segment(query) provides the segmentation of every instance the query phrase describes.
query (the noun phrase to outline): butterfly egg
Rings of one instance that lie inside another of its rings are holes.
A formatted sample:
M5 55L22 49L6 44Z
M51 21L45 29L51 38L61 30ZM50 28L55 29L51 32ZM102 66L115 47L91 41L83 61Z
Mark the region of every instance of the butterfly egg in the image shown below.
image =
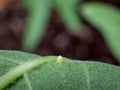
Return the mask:
M62 56L58 56L57 58L57 62L58 64L62 64L63 62L63 57Z

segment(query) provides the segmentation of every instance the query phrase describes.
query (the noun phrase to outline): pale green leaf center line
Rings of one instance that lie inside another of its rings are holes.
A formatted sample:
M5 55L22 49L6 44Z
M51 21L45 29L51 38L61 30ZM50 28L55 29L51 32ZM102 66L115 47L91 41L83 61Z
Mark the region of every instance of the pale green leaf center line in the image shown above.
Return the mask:
M83 63L81 63L84 69L86 76L87 82L86 80L87 84L88 90L92 90L89 88L91 88L90 81L90 77L89 72L87 66Z
M48 57L40 58L31 60L21 64L8 72L0 77L0 90L4 88L19 77L19 76L23 75L27 72L30 71L35 68L43 64L53 61L57 60L55 58L57 57L55 57L52 59L49 58L49 55Z
M28 76L27 72L24 74L24 78L27 84L29 90L33 90L31 84L31 83Z

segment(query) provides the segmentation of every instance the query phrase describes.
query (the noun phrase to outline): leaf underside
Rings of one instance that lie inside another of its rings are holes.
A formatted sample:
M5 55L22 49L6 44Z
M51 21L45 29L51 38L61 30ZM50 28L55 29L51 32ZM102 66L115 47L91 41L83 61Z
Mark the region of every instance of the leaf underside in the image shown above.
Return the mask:
M3 83L3 81L8 81L6 77L4 80L2 79L1 78L6 75L11 71L13 73L16 67L17 69L20 64L21 68L25 65L27 66L28 62L32 64L34 60L34 59L38 59L39 62L45 61L49 61L36 67L35 68L25 72L19 77L15 76L17 75L17 73L13 76L17 77L17 79L12 81L6 86L2 89L4 87L0 85L0 89L4 90L120 90L120 68L116 66L96 62L84 61L77 61L75 60L73 61L69 59L65 58L63 58L63 62L62 64L58 64L56 60L57 58L56 56L42 57L41 57L37 55L30 54L16 51L2 51L1 49L0 54L0 83ZM9 77L9 75L8 74L8 79Z

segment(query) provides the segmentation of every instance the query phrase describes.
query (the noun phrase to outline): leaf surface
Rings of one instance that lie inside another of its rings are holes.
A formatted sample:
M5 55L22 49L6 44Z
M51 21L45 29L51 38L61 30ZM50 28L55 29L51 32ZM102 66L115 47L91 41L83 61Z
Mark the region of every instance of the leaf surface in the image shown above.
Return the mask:
M42 57L35 55L30 54L16 51L2 51L1 49L0 54L0 90L120 90L120 67L102 63L86 61L79 61L73 60L75 61L66 58L62 58L63 60L63 62L61 64L57 63L57 57L55 56L50 56Z

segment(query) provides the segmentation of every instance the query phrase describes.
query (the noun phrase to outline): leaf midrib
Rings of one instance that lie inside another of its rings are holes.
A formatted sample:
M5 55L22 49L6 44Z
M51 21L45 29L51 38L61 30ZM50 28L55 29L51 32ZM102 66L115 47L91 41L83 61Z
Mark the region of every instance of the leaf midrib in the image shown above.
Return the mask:
M23 74L23 78L25 81L27 85L29 90L33 90L31 85L30 80L27 74L27 72ZM2 58L2 59L10 62L15 64L20 65L22 64L22 62L18 62L7 58Z
M37 58L29 61L27 61L24 63L19 64L20 65L16 67L12 70L11 70L3 75L3 76L0 77L0 84L1 82L0 86L0 90L5 87L7 86L13 81L21 75L23 75L27 72L43 64L53 61L57 60L55 59L49 59L49 55L48 57L41 58ZM31 86L29 82L26 81L28 85L29 87L30 85L29 89L31 90L33 89L30 89ZM8 60L14 63L16 62L13 62L13 59L12 61L10 60ZM29 78L27 79L23 78L26 80L29 80ZM57 57L52 57L55 58ZM19 63L18 61L17 65L18 63Z

